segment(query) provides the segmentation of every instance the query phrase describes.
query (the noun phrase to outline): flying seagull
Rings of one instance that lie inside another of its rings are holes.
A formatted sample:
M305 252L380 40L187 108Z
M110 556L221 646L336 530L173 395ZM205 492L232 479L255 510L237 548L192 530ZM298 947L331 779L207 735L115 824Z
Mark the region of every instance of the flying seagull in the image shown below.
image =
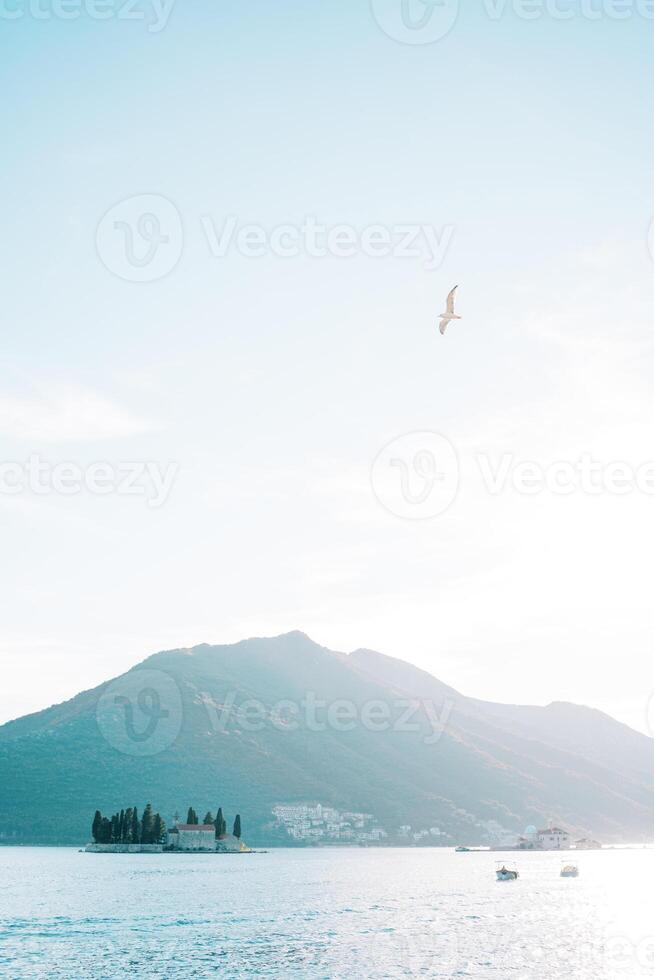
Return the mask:
M448 295L447 299L446 312L441 314L440 323L440 333L444 335L448 326L452 320L458 320L463 318L455 314L454 310L455 296L458 286L455 286Z

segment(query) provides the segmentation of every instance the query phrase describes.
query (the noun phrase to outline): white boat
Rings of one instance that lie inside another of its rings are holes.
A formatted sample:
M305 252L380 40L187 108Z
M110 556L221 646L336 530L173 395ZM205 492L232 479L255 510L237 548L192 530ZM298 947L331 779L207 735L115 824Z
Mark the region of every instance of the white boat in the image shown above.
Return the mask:
M568 878L575 878L579 876L579 867L574 864L567 864L562 866L560 873L561 877Z
M519 873L516 868L509 867L500 862L497 867L496 872L497 881L516 881L519 877Z

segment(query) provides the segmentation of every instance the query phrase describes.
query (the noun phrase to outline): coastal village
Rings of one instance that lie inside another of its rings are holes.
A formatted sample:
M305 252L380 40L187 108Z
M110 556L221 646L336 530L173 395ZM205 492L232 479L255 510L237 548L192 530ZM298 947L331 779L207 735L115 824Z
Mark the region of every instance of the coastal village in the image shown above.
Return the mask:
M314 843L383 843L389 836L370 813L344 811L319 803L300 803L298 804L278 804L273 809L277 827L284 830L290 839L295 842Z
M436 826L417 829L408 824L389 830L382 827L373 815L365 812L345 811L317 802L277 804L273 809L277 829L283 829L291 842L308 845L337 844L382 845L387 843L445 847L455 845L450 835ZM599 842L590 838L575 839L571 833L553 825L540 830L533 826L528 827L521 836L507 830L492 820L476 828L482 833L486 848L492 850L526 850L539 851L562 850L594 850L603 847ZM460 846L461 850L472 849L468 847Z
M394 827L382 827L378 819L369 813L346 810L342 811L328 804L314 801L298 803L279 803L273 807L276 829L284 831L290 841L303 844L331 844L335 843L369 845L395 844L451 847L455 842L452 836L438 826L416 827L407 823ZM495 821L478 822L472 815L461 809L455 809L454 813L460 820L475 826L485 839L498 839L507 832Z

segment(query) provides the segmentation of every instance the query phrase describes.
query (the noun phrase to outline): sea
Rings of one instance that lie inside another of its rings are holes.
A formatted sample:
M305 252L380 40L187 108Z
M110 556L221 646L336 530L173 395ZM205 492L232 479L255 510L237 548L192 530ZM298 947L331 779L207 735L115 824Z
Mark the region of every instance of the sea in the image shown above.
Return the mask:
M308 980L405 977L555 980L616 980L654 976L654 851L639 848L577 854L580 876L574 880L560 877L562 861L574 855L463 853L442 849L361 848L283 849L243 855L97 855L64 848L0 848L0 977L10 980L83 980L223 978L300 978ZM514 858L521 877L513 883L495 880L496 860Z

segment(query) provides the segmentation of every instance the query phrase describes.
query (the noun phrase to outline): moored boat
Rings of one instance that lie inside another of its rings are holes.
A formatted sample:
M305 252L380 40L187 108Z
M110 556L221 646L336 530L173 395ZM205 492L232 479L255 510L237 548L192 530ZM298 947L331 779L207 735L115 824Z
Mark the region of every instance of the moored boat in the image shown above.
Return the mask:
M515 867L507 867L506 864L499 863L496 870L496 876L498 881L513 881L519 879L519 873Z

